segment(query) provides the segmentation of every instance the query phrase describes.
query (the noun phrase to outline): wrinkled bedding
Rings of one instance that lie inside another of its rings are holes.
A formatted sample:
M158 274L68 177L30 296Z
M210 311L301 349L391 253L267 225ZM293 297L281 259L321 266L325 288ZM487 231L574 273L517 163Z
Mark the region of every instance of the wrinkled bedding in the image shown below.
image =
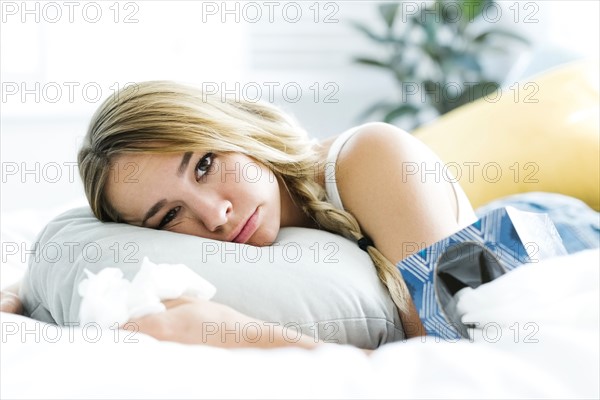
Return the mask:
M429 337L387 344L368 356L350 346L327 344L316 350L303 350L292 348L269 350L228 350L198 345L186 345L158 341L138 333L134 335L121 331L69 328L43 324L22 316L2 314L1 398L353 398L599 398L599 278L600 252L594 249L523 266L477 289L461 292L458 304L465 320L479 322L479 327L471 331L471 339L449 342Z

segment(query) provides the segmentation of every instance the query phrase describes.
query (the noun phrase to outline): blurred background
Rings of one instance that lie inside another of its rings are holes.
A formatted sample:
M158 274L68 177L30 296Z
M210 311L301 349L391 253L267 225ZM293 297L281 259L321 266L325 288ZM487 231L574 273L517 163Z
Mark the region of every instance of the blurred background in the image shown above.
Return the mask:
M93 112L105 98L131 82L159 79L176 80L200 85L208 92L220 91L224 97L273 102L292 114L312 136L324 139L365 121L386 120L409 131L471 100L499 93L515 96L515 83L560 64L580 58L599 58L599 1L468 1L414 1L394 2L338 1L205 2L197 1L107 1L85 2L1 1L0 58L1 97L0 126L2 169L1 205L3 217L23 208L61 209L85 202L76 165L76 152Z

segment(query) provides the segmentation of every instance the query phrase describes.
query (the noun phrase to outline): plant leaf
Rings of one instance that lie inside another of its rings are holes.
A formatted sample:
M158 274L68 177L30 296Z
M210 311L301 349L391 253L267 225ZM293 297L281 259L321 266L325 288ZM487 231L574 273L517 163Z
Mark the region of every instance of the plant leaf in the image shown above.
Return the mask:
M461 6L462 9L465 14L466 19L465 23L469 23L480 16L485 8L494 3L494 0L461 0L460 3L462 3Z
M389 62L390 68L392 69L397 81L400 83L405 80L415 80L415 68L418 66L412 61L409 65L409 61L404 58L404 54L400 53L395 53L392 57Z
M440 9L439 15L440 13L442 23L448 25L453 25L459 23L467 16L464 11L465 7L463 6L464 1L458 1L452 1L451 3L452 7L442 3L438 5ZM474 2L473 1L469 1L469 4ZM458 11L458 16L457 14L455 11Z
M449 58L450 64L454 64L455 67L469 70L481 73L482 72L482 68L475 54L463 53L455 53Z
M523 36L517 34L506 30L500 29L493 29L482 33L476 36L473 40L476 43L481 43L485 41L492 36L503 36L507 38L519 41L528 46L530 46L531 42Z
M409 90L405 84L419 85L421 101L402 102L388 97L368 107L361 115L363 119L374 114L389 123L395 120L405 125L417 122L423 110L435 111L440 115L485 96L495 97L493 92L498 90L500 84L488 80L481 62L484 55L496 48L506 52L507 43L515 41L531 46L527 38L506 28L482 25L481 29L470 29L470 24L482 22L487 7L497 4L498 0L434 0L420 2L418 8L412 8L410 15L403 15L404 11L400 1L374 5L381 20L378 25L371 27L358 21L351 24L374 44L383 46L384 53L376 60L377 55L353 58L356 63L383 69L392 74L405 101ZM402 15L402 36L392 28L399 23Z
M361 64L373 66L388 69L392 69L392 67L389 63L383 62L378 60L365 57L354 57L354 62Z
M382 111L387 113L388 111L393 109L396 105L394 103L387 101L383 100L385 101L380 101L375 103L363 111L359 116L359 120L363 120L370 116L371 115L377 112L381 112Z
M426 40L427 46L433 47L437 47L437 38L438 24L435 22L439 20L439 18L436 14L436 16L428 15L427 13L428 9L422 8L420 13L416 14L413 18L417 25L421 26L424 30L426 34Z
M384 118L384 122L390 123L394 120L403 116L407 114L410 115L414 115L418 113L419 109L413 105L409 104L404 104L392 110L387 113Z
M378 6L380 16L383 18L388 28L392 28L393 27L398 10L399 4L395 3L389 4L385 3Z
M397 40L395 38L389 35L386 36L380 35L374 32L367 26L359 22L355 21L351 21L350 24L357 30L376 42L381 43L393 43Z

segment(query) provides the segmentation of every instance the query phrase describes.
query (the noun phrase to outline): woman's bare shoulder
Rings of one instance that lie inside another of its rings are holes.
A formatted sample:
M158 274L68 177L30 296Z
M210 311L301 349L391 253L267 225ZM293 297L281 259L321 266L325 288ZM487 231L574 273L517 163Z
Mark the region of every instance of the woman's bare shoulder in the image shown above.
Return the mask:
M408 133L397 127L387 124L369 124L362 127L348 141L341 150L337 160L335 180L344 208L355 216L365 234L371 237L379 249L389 260L396 262L406 257L408 249L405 244L430 244L456 231L455 202L451 184L439 176L432 176L439 167L441 161L426 145ZM415 173L417 167L421 173Z
M363 152L377 142L384 145L389 139L389 135L408 134L397 127L386 123L376 122L370 122L362 125L351 128L341 133L322 140L315 144L314 149L318 156L320 168L316 176L319 183L324 184L324 173L323 168L332 145L341 136L350 131L354 131L354 133L343 146L343 150L338 156L338 162L341 157L348 158L352 158L356 156L356 151Z

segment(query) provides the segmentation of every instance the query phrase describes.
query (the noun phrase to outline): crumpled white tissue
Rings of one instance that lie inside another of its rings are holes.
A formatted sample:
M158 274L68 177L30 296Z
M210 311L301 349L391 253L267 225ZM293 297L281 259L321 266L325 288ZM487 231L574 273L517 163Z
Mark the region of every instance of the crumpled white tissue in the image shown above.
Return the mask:
M95 274L86 269L87 278L80 282L78 291L82 298L79 314L81 324L94 323L107 328L118 328L131 319L154 313L164 311L165 307L161 301L186 296L194 296L207 300L213 297L217 289L210 283L201 277L184 264L156 264L144 257L141 267L131 282L125 279L121 270L117 268L106 268Z

